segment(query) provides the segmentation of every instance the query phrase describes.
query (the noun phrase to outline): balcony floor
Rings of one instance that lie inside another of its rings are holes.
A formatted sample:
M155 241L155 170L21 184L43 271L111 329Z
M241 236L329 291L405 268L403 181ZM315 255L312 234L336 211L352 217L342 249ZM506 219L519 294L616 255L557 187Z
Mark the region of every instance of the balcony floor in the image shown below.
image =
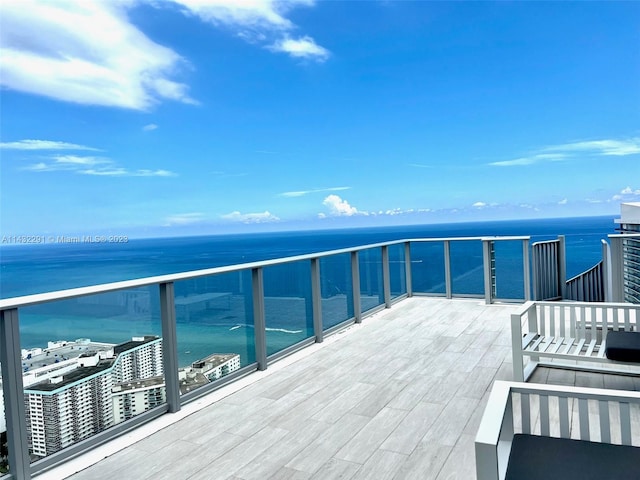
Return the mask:
M509 316L519 306L487 305L478 300L449 300L415 296L363 320L363 324L353 326L268 367L186 406L180 413L165 415L125 436L37 477L41 480L67 478L74 480L151 479L376 479L475 479L474 439L492 382L497 379L512 380ZM627 377L578 373L552 369L539 369L533 381L591 386L639 389L640 380Z

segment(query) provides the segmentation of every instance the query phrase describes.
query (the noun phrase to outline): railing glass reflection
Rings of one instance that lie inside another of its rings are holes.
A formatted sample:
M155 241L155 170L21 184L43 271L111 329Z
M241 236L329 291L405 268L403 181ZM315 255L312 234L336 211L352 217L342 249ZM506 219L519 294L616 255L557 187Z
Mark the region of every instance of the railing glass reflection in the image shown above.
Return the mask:
M266 329L267 356L273 354L313 336L313 307L311 299L311 275L310 264L308 260L304 260L264 267L264 305Z
M361 309L364 313L385 303L382 273L382 256L380 248L369 248L359 252L360 289L361 301Z
M484 276L483 257L482 242L477 240L461 240L450 242L450 250L452 285L452 295L484 295Z
M176 331L177 335L180 390L183 394L223 377L255 361L255 350L252 299L251 278L250 269L175 282Z
M521 300L525 298L524 285L523 248L521 239L511 241L497 241L493 242L495 266L495 298L503 300Z
M321 294L323 329L327 329L350 319L354 317L353 300L353 289L351 273L351 257L350 253L345 253L321 258L320 261L320 272Z
M389 260L390 282L390 293L392 299L396 298L407 293L406 277L405 248L404 244L389 245Z
M444 242L411 242L411 249L412 288L414 293L442 294L446 294L445 271Z
M32 462L53 454L165 403L161 330L157 309L158 301L157 288L139 287L26 307L20 310L20 329L25 410L28 447Z
M10 472L8 456L7 441L7 429L4 410L4 392L0 388L0 476L4 476ZM0 379L0 385L2 385L1 377Z

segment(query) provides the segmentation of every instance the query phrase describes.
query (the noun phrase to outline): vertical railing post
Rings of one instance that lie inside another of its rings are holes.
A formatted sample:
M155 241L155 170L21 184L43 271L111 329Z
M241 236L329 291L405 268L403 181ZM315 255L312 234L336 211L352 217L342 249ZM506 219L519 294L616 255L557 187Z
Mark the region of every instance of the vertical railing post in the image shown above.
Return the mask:
M170 413L174 413L180 410L180 392L178 372L177 336L174 285L173 282L159 283L160 295L160 305L162 336L163 366L165 381L166 399Z
M21 351L19 331L18 309L0 310L0 356L6 425L7 429L8 457L10 472L16 480L29 480L31 476L28 448L27 433L21 361Z
M611 263L611 254L610 250L609 245L603 238L601 241L602 253L602 287L604 299L605 302L612 302L612 286Z
M609 235L611 243L610 252L611 260L610 264L611 278L611 301L616 302L625 302L624 281L624 248L622 236L617 236Z
M450 240L444 240L444 257L445 279L445 291L447 300L452 298L452 288L451 267L450 244Z
M315 339L316 343L322 343L323 339L322 303L321 287L320 264L319 258L311 258L311 282L312 290L313 322Z
M566 295L566 259L565 236L560 234L558 237L559 242L558 249L558 275L559 291L561 299L565 299Z
M361 323L362 319L361 294L360 280L359 263L359 256L358 251L351 251L351 262L353 301L353 308L355 320L356 323Z
M412 283L412 272L411 253L410 242L404 242L405 270L405 276L407 295L409 297L413 296Z
M541 257L540 253L542 246L534 243L532 246L532 270L533 292L533 300L541 300L540 281L540 269Z
M494 242L489 239L482 239L483 251L483 262L484 284L484 288L485 304L492 304L494 295L493 288L492 274L493 246Z
M390 277L389 254L389 247L386 245L381 247L382 266L383 280L383 285L384 301L386 308L391 308L391 298Z
M265 370L267 367L266 329L264 294L263 268L254 268L252 271L252 288L253 302L254 324L254 334L256 361L258 366L258 370Z
M523 263L524 297L524 301L531 301L531 280L530 267L529 250L529 246L530 240L525 238L522 242L523 250Z

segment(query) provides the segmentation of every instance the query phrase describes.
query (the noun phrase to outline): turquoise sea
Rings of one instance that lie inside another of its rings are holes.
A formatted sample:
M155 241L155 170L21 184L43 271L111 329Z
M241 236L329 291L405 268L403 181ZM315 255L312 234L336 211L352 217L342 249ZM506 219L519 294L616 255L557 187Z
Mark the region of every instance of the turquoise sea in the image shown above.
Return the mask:
M144 277L304 254L407 238L531 235L532 242L566 236L568 279L601 261L601 240L615 232L614 216L537 220L505 221L374 228L130 240L126 243L53 244L0 246L0 298L5 298ZM250 274L246 272L175 283L180 363L184 365L212 353L239 352L243 365L254 360ZM47 341L87 338L97 341L120 343L135 335L160 334L159 313L157 309L158 293L154 287L23 308L20 312L22 348L45 347ZM311 335L307 261L265 269L265 284L268 350L271 354ZM343 256L322 263L323 314L334 324L351 317L347 280L348 257ZM474 293L481 278L481 253L476 245L452 248L454 285L461 293ZM438 272L432 279L428 248L412 255L414 283L427 286L425 291L438 292ZM521 245L515 243L498 251L499 261L508 277L510 265L521 265ZM360 267L369 289L363 296L363 304L377 305L381 288L373 271L370 283ZM380 262L375 251L364 257L364 266ZM509 297L508 289L518 284L507 277L502 288ZM514 280L521 276L521 272L512 272Z

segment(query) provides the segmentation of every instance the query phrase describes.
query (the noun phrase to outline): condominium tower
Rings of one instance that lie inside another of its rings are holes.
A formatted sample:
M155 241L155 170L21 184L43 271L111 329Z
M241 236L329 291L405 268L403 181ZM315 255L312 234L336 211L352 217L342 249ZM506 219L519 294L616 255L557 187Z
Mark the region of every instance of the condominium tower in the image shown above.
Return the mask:
M623 238L622 242L623 256L623 273L624 301L634 303L640 303L640 238ZM640 234L640 202L621 203L621 217L617 222L619 225L619 229L622 234Z
M129 408L125 408L125 403L131 404L122 393L130 389L122 387L122 383L162 376L162 340L156 336L135 337L130 341L113 347L109 357L104 351L95 351L83 353L78 359L78 367L63 375L50 378L25 388L24 393L28 441L33 455L40 456L47 456L131 417ZM138 412L143 406L136 406L134 411ZM154 399L158 396L152 393Z

